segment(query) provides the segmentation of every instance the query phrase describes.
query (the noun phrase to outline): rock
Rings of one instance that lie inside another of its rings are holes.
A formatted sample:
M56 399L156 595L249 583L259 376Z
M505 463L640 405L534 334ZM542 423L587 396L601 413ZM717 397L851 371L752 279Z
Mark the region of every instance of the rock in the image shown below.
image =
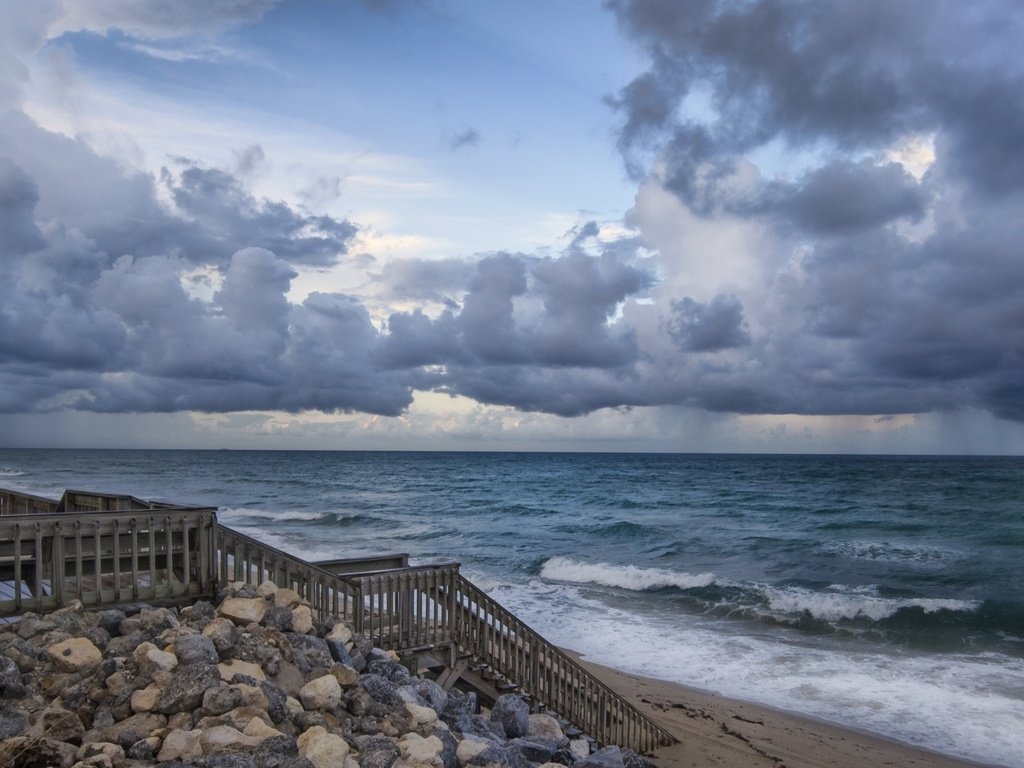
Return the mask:
M164 738L157 757L159 761L187 760L201 756L203 752L201 741L204 732L198 729L187 731L177 729L172 731Z
M261 741L265 739L283 735L280 731L269 725L258 717L253 717L244 727L242 732L247 736L253 737Z
M83 638L72 638L49 646L46 651L48 656L60 670L71 673L90 670L100 665L103 659L102 653L92 642Z
M313 619L312 612L309 606L301 605L291 609L291 623L294 632L305 634L309 633L313 628Z
M397 692L398 688L393 682L377 674L364 674L360 676L360 684L375 701L391 706L396 705L402 701Z
M158 704L163 689L158 685L154 683L147 686L146 688L134 691L131 696L131 707L133 712L137 713L154 711Z
M230 620L238 626L245 626L262 621L267 609L267 601L261 597L250 598L242 597L228 597L220 605L218 611L220 615Z
M458 768L457 755L458 742L445 724L439 722L434 729L432 735L439 739L442 743L443 747L441 757L444 768Z
M247 735L230 725L218 725L207 729L201 729L201 734L200 742L206 754L210 754L252 748L258 745L261 739Z
M336 662L331 668L330 673L338 682L343 689L348 689L358 684L360 678L359 673L353 668Z
M576 763L574 768L624 768L624 764L622 750L617 746L608 746L593 753Z
M527 735L529 724L529 705L518 696L513 694L505 694L498 697L492 709L491 716L492 721L501 723L507 738L515 738Z
M656 768L655 764L631 750L623 748L621 751L623 761L625 768Z
M152 642L143 642L134 651L132 656L140 671L145 675L150 676L159 671L169 672L177 666L178 660L175 654L160 650Z
M163 690L155 711L164 714L172 714L178 712L191 712L201 705L205 691L218 684L219 676L215 666L204 664L192 664L180 667Z
M337 768L344 765L345 759L349 753L349 747L346 741L341 737L331 733L321 726L313 726L301 734L296 741L299 755L306 758L318 768Z
M268 579L263 581L256 589L258 595L264 599L271 598L278 592L279 588L274 582Z
M427 705L434 709L437 713L443 713L446 709L448 698L447 692L438 684L432 680L424 679L412 680L412 686Z
M294 737L282 734L265 739L253 752L253 758L258 768L286 768L291 760L299 757L297 743Z
M390 768L401 753L394 738L382 735L356 736L354 740L359 753L359 760L361 768Z
M202 630L202 634L212 640L221 660L228 658L238 640L241 635L241 630L228 619L223 617L216 617Z
M31 766L33 768L70 768L75 762L77 749L75 745L47 738L40 739L24 736L19 736L5 741L0 747L9 754L15 755L17 760L15 766L19 768ZM0 757L4 756L4 752L0 752Z
M508 741L507 748L518 750L528 761L535 763L541 763L548 762L552 757L555 751L553 743L540 740L531 740L527 738L520 737Z
M119 765L124 761L125 755L124 749L119 745L109 742L94 742L85 744L79 748L76 754L76 758L80 761L90 759L101 755L107 758L111 765Z
M58 706L50 706L36 713L25 735L36 738L44 737L63 742L78 743L81 739L85 729L78 715Z
M538 739L556 744L559 748L568 747L568 741L556 719L550 715L542 713L529 714L526 737L534 740Z
M466 735L461 741L458 746L456 755L459 766L464 766L470 764L479 755L487 749L494 746L494 743L481 737L473 735Z
M200 634L178 635L174 645L174 652L179 662L184 665L197 663L216 664L220 661L218 651L213 641L210 637Z
M4 708L0 710L0 740L7 739L20 735L29 725L29 717L27 713L18 709L8 708Z
M326 673L334 663L327 645L323 639L314 636L291 632L285 634L291 649L291 656L290 660L303 674L319 676Z
M397 743L400 753L398 760L394 764L395 768L426 768L432 766L436 768L443 768L444 763L441 757L444 747L440 739L433 735L425 738L415 733L407 733L398 739Z
M292 609L275 606L269 607L263 620L263 624L268 627L283 632L289 632L293 631L293 616Z
M202 710L210 715L216 716L227 712L243 704L243 697L239 686L223 684L208 689L204 692L202 702Z
M0 699L15 699L23 697L27 691L21 679L21 672L15 662L6 656L0 655Z
M266 680L266 675L260 665L250 662L244 661L237 659L230 659L219 664L217 668L221 679L229 683L234 679L236 675L243 675L261 681Z
M294 608L300 605L303 601L299 594L295 591L289 588L280 588L274 596L274 605L278 607Z
M140 629L133 632L115 637L108 642L105 652L108 657L117 657L130 655L141 643L146 641L146 638Z
M159 714L147 713L134 714L126 719L103 728L98 731L91 731L82 738L93 741L106 741L116 743L127 749L140 740L145 738L166 725L167 719ZM90 733L95 735L90 738Z
M353 630L341 621L333 626L328 634L323 638L327 641L338 641L343 644L347 644L351 642L353 638Z
M151 736L140 740L131 745L127 751L127 757L136 760L147 761L151 761L155 759L161 747L162 741L159 737Z
M423 706L413 703L406 702L404 706L415 726L430 725L438 721L438 716L436 711L429 707Z
M299 698L306 710L335 709L341 704L341 688L336 678L329 674L314 679L301 688L299 692Z
M575 738L570 740L570 752L579 760L587 758L591 752L591 744L586 738Z
M112 637L116 637L120 635L120 625L127 617L123 610L115 609L107 609L98 613L98 627L106 631Z
M350 654L344 641L327 637L325 642L333 659L340 664L351 667L355 669L354 659Z

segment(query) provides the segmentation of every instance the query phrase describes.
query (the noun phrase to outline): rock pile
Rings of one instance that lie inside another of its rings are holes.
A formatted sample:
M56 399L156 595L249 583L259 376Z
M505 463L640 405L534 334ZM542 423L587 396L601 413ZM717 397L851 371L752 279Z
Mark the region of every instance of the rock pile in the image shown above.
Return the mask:
M43 616L26 614L16 623L0 626L0 765L21 768L110 768L203 766L207 768L463 768L473 766L500 768L650 768L650 763L627 750L610 747L594 752L592 743L570 728L571 740L551 715L530 713L527 704L514 694L500 697L491 711L478 711L475 695L444 690L433 681L413 676L394 654L377 648L342 623L319 623L296 593L267 583L257 588L238 583L223 592L218 606L202 601L181 610L148 607L131 616L120 610L84 611L78 604Z

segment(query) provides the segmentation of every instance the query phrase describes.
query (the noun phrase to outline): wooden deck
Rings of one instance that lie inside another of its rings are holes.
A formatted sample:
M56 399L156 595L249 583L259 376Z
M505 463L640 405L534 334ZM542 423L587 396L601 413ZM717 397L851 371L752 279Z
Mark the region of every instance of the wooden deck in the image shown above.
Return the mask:
M462 575L458 563L410 566L406 553L308 562L217 523L215 508L178 506L148 501L129 496L67 490L59 501L0 489L0 620L28 611L46 612L78 599L87 608L139 602L188 601L213 596L222 584L241 581L257 585L268 580L294 590L310 604L317 618L340 617L381 647L439 664L438 682L447 687L466 682L493 696L512 689L528 696L534 708L551 711L572 722L602 743L625 745L642 754L678 741Z

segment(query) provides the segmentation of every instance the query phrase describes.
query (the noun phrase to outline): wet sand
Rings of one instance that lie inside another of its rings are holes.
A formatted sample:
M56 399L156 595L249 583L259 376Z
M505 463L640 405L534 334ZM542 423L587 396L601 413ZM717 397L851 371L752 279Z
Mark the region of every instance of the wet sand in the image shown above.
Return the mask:
M590 662L573 654L586 668L680 739L681 744L659 750L653 759L660 768L865 768L869 766L893 766L897 768L977 768L980 764L939 754L796 714L735 700L672 683L628 674Z

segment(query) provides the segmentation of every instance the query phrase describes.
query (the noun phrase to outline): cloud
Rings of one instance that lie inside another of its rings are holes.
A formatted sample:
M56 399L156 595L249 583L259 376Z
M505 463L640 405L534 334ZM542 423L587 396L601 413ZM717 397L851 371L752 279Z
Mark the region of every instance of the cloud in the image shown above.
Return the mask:
M446 143L449 149L453 152L457 151L466 147L473 147L479 145L482 138L478 130L468 126L446 138Z
M266 11L276 4L279 0L231 0L227 2L211 3L206 0L151 0L145 3L139 3L132 0L77 0L67 4L62 15L51 30L55 36L68 31L86 30L101 33L115 29L128 35L148 40L155 40L199 34L212 35L238 25L258 21Z
M619 147L631 174L674 195L690 224L666 222L653 231L655 196L640 194L632 217L661 249L671 277L657 293L662 326L685 354L722 349L714 364L663 356L661 368L698 407L753 413L895 413L982 407L1007 418L1020 418L1022 367L1024 277L1019 260L1020 217L1014 213L1024 201L1024 167L1015 148L1024 140L1024 106L1016 96L1024 80L1024 59L1017 44L1024 17L1013 3L800 3L783 0L736 4L711 0L674 5L640 0L613 0L609 5L624 32L646 52L650 66L608 101L620 116ZM739 266L716 284L707 278L718 258ZM691 293L686 277L702 274L701 295ZM728 242L723 233L743 227L747 238ZM931 151L913 158L901 148L930 146ZM686 252L672 246L673 239L689 244ZM732 251L715 250L727 241Z

